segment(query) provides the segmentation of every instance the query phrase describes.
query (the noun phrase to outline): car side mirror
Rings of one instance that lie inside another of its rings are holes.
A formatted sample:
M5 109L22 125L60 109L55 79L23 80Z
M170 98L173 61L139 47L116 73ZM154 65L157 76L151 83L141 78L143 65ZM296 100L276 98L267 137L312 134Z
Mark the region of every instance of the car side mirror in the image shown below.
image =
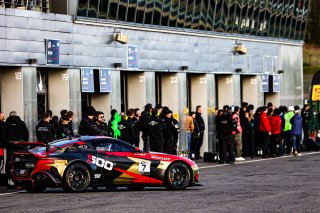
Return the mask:
M137 147L136 146L134 152L137 153L143 152Z

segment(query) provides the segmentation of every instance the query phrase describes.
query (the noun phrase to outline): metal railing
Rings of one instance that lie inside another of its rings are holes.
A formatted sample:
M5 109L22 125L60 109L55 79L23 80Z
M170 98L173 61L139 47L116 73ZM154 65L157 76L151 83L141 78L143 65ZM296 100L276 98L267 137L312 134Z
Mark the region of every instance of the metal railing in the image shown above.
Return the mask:
M49 0L0 0L0 7L11 8L15 8L25 10L29 10L45 12L49 12Z

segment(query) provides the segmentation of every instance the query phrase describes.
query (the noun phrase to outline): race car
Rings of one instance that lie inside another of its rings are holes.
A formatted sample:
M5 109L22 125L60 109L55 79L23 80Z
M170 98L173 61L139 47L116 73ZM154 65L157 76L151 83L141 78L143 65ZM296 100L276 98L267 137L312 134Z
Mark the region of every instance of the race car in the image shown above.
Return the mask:
M120 140L114 138L101 136L82 136L78 138L66 139L46 144L40 143L20 142L16 142L15 145L22 146L37 146L24 152L16 152L13 154L10 173L16 187L24 189L30 192L41 192L48 188L62 187L67 192L81 192L86 191L88 187L105 187L109 188L124 187L134 190L140 190L146 187L165 187L169 189L184 189L198 182L199 174L197 165L192 161L183 157L161 153L143 152L138 148Z

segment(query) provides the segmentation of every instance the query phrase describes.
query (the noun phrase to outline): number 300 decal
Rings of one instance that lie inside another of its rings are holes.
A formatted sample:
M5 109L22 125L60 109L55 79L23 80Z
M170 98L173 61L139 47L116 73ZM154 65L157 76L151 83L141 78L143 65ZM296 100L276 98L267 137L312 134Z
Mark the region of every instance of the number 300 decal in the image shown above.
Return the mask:
M105 160L101 158L98 158L94 156L92 156L92 164L94 164L98 166L111 171L113 169L113 165L114 165L112 162Z

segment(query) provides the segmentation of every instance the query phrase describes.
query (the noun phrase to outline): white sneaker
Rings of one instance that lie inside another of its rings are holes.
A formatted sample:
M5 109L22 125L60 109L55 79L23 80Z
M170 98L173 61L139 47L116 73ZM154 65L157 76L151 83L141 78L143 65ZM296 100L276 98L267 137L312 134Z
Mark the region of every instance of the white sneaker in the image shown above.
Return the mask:
M244 161L246 159L242 157L236 157L235 160L238 161Z
M301 156L301 153L298 153L297 156Z

